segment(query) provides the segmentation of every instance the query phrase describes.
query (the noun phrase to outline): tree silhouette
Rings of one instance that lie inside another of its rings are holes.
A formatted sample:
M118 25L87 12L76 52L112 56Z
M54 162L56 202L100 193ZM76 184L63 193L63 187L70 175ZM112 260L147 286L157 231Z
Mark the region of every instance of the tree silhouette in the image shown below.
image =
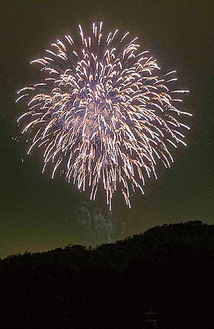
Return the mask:
M166 225L151 228L143 234L133 236L113 244L106 244L90 249L80 245L65 247L42 253L26 253L22 255L12 255L0 261L0 329L7 329L44 329L83 329L108 329L151 328L156 327L161 329L213 329L214 313L214 225L208 225L198 221L185 223ZM155 313L155 318L149 322L147 318Z

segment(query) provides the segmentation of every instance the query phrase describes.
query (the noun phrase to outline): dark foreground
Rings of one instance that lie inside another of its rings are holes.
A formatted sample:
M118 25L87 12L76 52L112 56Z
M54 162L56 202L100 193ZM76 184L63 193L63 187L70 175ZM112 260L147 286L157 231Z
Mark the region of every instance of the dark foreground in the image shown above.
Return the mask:
M87 249L82 246L73 246L42 253L18 255L13 255L0 261L0 329L124 329L152 328L169 329L212 329L214 325L214 225L207 225L196 221L186 223L155 227L149 230L142 235L136 235L123 241L119 241L114 244L102 245L94 249Z

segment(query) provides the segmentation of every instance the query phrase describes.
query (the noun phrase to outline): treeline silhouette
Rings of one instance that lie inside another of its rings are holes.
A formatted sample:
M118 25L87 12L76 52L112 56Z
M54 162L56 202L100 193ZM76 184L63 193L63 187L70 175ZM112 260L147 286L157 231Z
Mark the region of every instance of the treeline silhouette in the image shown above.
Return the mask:
M42 253L26 253L22 255L12 255L0 261L0 329L125 329L151 328L170 329L214 329L214 225L208 225L196 220L185 223L173 224L151 228L143 234L133 236L112 244L101 245L94 249L79 245L69 246Z

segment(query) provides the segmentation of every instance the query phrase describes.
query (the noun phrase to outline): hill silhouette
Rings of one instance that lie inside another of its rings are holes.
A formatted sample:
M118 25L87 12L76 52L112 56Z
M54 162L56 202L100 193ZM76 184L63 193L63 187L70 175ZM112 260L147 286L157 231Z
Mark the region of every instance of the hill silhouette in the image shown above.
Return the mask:
M8 329L104 329L135 329L142 328L183 329L213 329L214 317L214 225L208 225L198 221L191 222L166 225L151 228L143 234L133 236L112 244L101 245L94 249L79 245L69 246L42 253L26 253L22 255L12 255L0 261L0 329Z

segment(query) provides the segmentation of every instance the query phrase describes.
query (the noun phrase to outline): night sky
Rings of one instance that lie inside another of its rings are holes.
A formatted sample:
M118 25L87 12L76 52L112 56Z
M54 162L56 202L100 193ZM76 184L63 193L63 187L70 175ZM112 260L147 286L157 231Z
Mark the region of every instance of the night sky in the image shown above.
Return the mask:
M112 1L26 0L0 1L0 174L0 258L15 253L29 251L43 251L71 244L95 244L129 236L138 233L143 232L151 226L193 220L201 220L207 223L214 223L214 150L214 133L213 42L213 20L214 8L212 1L184 0L122 0ZM13 139L20 133L15 120L22 111L22 105L15 105L15 91L35 81L37 70L29 65L30 61L43 55L44 50L52 42L66 34L77 35L80 22L84 28L89 29L92 22L102 20L107 31L118 28L122 32L130 31L133 36L139 36L142 49L150 49L165 73L176 68L179 80L176 86L190 90L190 94L186 96L181 108L193 114L188 123L192 128L186 139L188 146L179 148L174 154L176 160L172 168L165 170L161 164L158 169L160 180L148 179L145 189L145 196L136 193L131 200L132 204L131 211L126 207L121 196L115 195L113 202L113 214L108 214L103 194L94 202L87 202L88 195L77 191L75 187L67 185L61 178L51 180L49 171L41 175L42 160L36 152L31 156L26 156L26 144L22 141L18 143ZM105 219L116 218L118 226L114 235L109 233L105 235L103 231L113 229L100 220L98 229L85 222L83 216L87 209L93 213L94 209Z

